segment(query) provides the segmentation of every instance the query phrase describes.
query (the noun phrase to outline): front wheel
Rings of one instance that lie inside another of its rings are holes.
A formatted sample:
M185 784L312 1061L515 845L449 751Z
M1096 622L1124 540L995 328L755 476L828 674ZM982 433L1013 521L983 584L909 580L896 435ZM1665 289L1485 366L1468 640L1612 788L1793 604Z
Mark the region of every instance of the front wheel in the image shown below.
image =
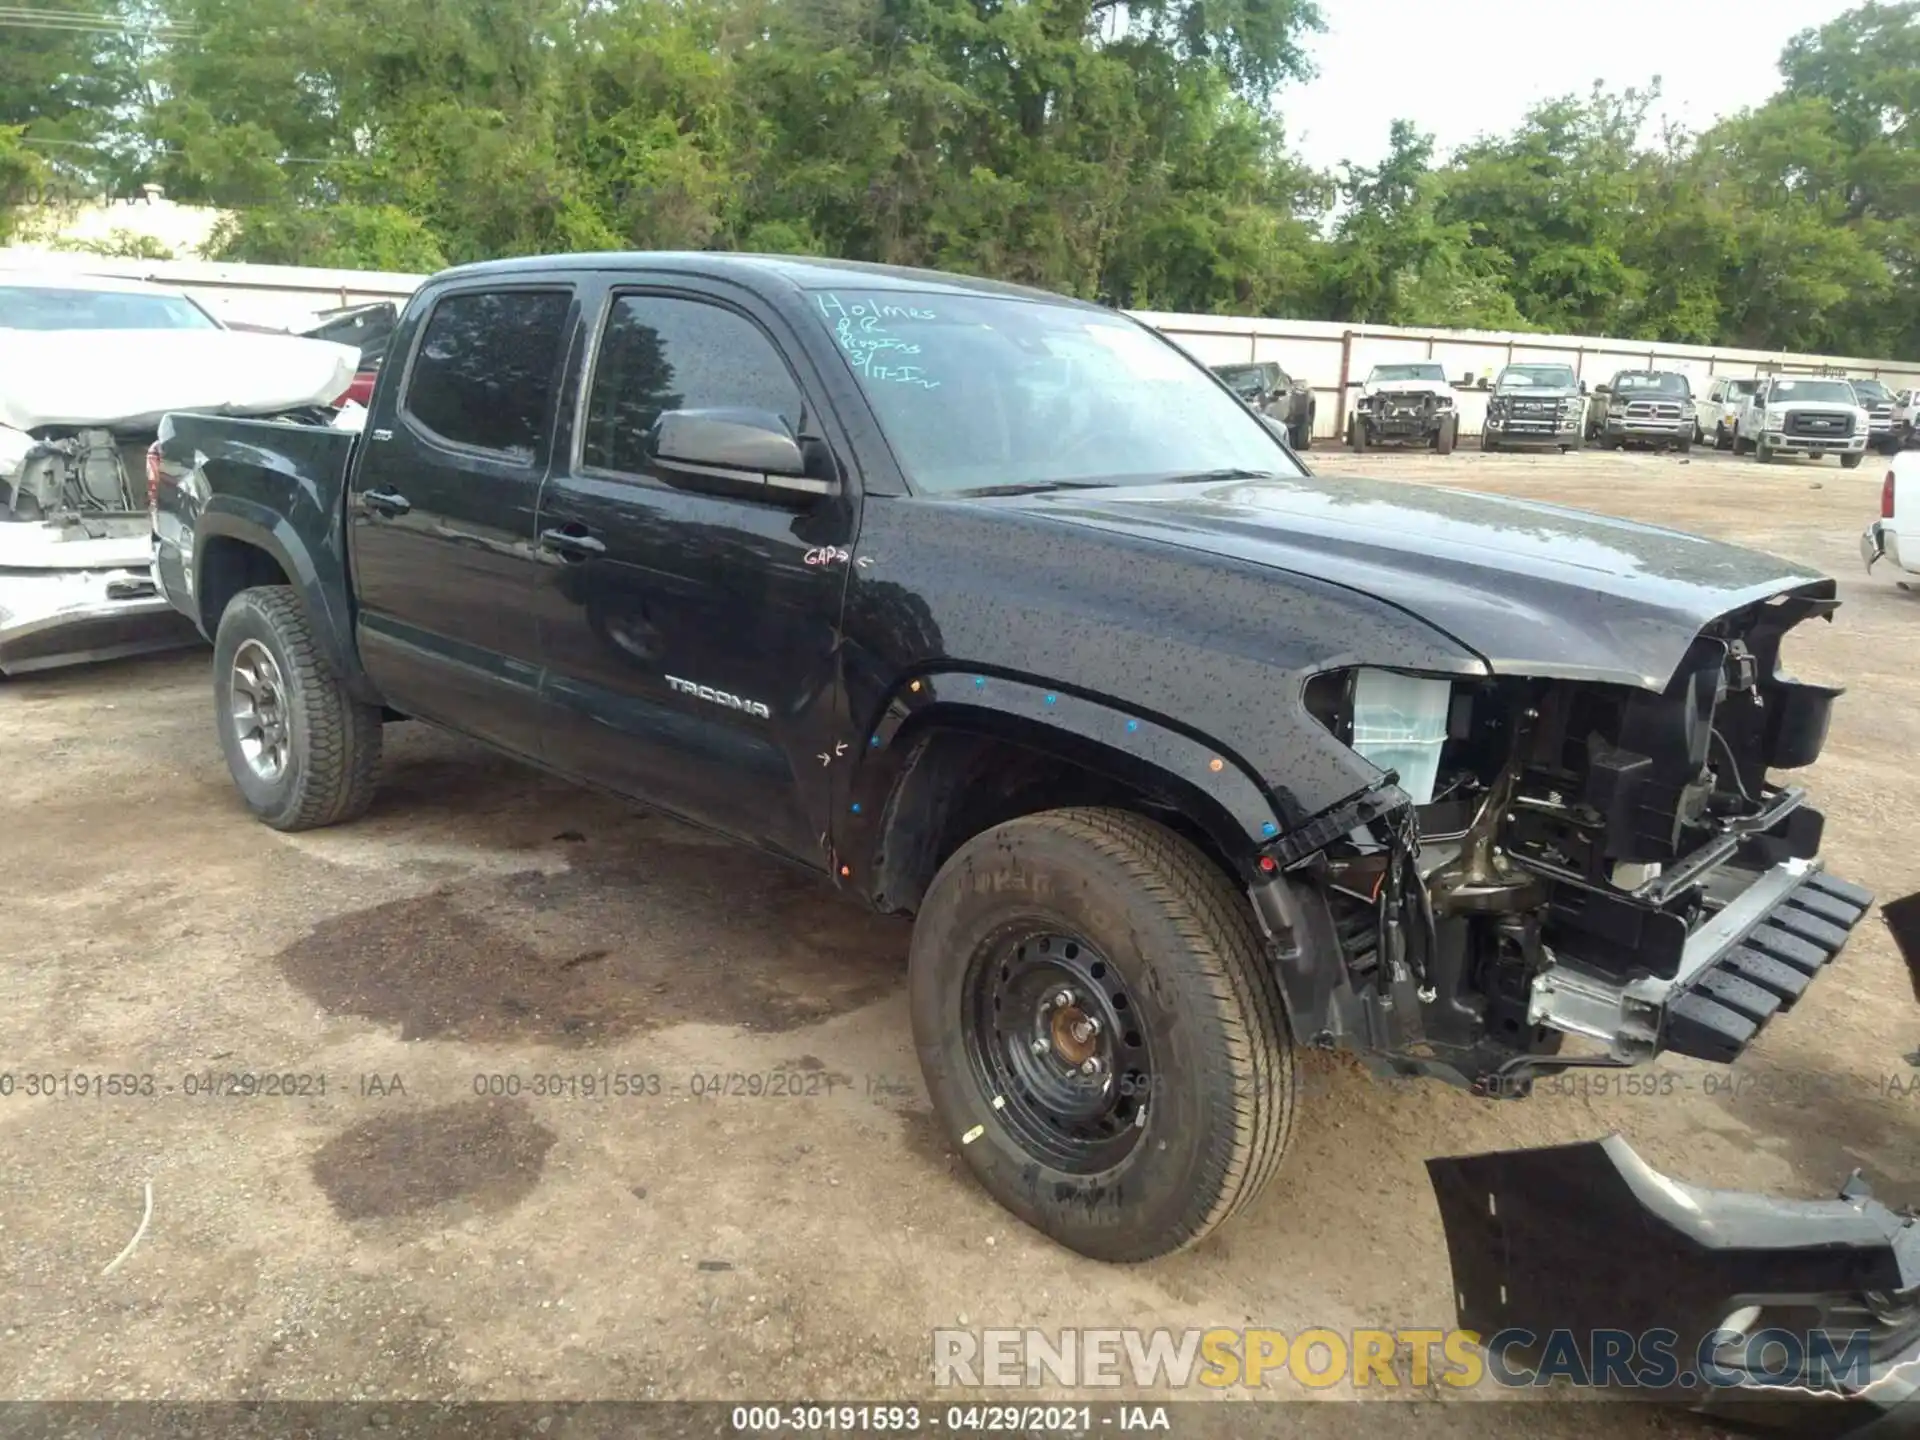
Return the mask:
M1303 453L1311 450L1313 418L1310 414L1297 422L1293 428L1291 442L1293 450Z
M1368 448L1366 428L1364 422L1356 419L1350 423L1349 432L1349 443L1352 450L1357 453L1364 453Z
M1757 461L1762 464L1771 464L1774 458L1774 451L1763 435L1751 444Z
M1491 453L1498 449L1498 444L1490 432L1483 430L1480 437L1480 447L1483 452Z
M1004 823L969 840L940 868L916 920L909 961L909 1000L916 1047L939 1122L988 1194L1016 1216L1081 1255L1112 1262L1139 1262L1191 1246L1250 1201L1273 1175L1289 1138L1295 1090L1294 1060L1277 984L1246 898L1188 841L1148 819L1117 810L1080 808L1045 812Z
M1865 457L1863 453L1848 453L1841 456L1841 464L1844 469L1852 470L1860 467Z
M354 699L319 649L298 598L289 586L244 589L229 602L216 630L214 656L216 727L228 768L248 808L263 822L285 832L337 824L362 814L371 802L382 743L382 709Z
M1449 455L1454 450L1457 438L1457 418L1449 417L1441 421L1435 435L1434 448L1438 455Z
M1725 451L1735 449L1735 440L1724 424L1717 424L1714 433L1714 448L1718 451Z

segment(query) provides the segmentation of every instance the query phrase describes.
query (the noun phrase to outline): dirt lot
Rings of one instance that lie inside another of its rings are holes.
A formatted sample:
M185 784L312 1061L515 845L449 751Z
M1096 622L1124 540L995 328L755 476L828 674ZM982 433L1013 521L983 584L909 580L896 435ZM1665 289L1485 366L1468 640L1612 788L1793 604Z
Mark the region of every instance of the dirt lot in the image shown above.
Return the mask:
M972 1185L931 1120L910 1049L903 989L906 925L863 915L822 884L416 726L394 727L375 813L340 830L282 837L244 816L214 746L206 655L198 653L0 685L0 868L11 878L0 924L0 1070L15 1078L0 1107L1 1394L17 1398L767 1398L925 1395L933 1326L1445 1326L1452 1320L1446 1262L1423 1157L1625 1132L1652 1163L1690 1181L1816 1196L1860 1166L1884 1199L1920 1203L1920 1096L1910 1099L1920 1006L1882 924L1870 918L1834 971L1741 1062L1739 1096L1704 1091L1708 1067L1676 1061L1671 1095L1483 1102L1438 1086L1379 1086L1337 1064L1314 1063L1292 1154L1258 1207L1192 1253L1136 1269L1103 1268L1053 1247L1011 1222ZM1647 456L1481 456L1369 455L1368 471L1587 506L1758 545L1840 574L1846 605L1789 651L1804 676L1851 687L1812 783L1827 814L1829 863L1888 899L1920 888L1913 765L1920 754L1920 598L1860 574L1855 537L1876 506L1880 469ZM154 1076L152 1096L27 1096L27 1074ZM1638 1436L1687 1425L1642 1407L1607 1407L1564 1432ZM625 1096L536 1095L536 1076L642 1076ZM1555 1434L1554 1423L1476 1406L1470 1433ZM230 1074L294 1076L292 1097L220 1095ZM731 1077L771 1075L792 1094L711 1094ZM103 1276L141 1224L149 1183L153 1210L137 1248ZM1351 456L1314 454L1324 472L1353 469ZM1469 1432L1427 1411L1425 1433Z

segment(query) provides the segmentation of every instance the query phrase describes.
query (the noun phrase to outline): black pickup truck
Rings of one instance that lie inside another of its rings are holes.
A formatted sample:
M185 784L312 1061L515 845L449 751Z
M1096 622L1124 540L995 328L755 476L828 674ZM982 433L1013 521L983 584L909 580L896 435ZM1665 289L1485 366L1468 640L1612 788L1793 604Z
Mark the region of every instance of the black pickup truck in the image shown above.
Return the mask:
M1385 1075L1428 1075L1504 1096L1568 1067L1635 1065L1664 1050L1730 1062L1840 949L1871 898L1820 865L1821 815L1781 775L1816 759L1836 693L1780 672L1782 635L1835 609L1835 583L1780 560L1694 537L1524 501L1391 482L1316 478L1228 386L1153 331L1115 312L997 283L849 263L720 255L626 254L492 262L438 274L405 307L360 434L321 425L170 415L151 464L157 583L213 639L218 736L247 807L284 831L347 821L370 803L386 721L417 717L815 868L857 901L917 917L907 966L913 1031L937 1116L984 1186L1014 1213L1089 1256L1133 1261L1187 1246L1244 1205L1276 1169L1294 1116L1296 1047L1349 1048Z

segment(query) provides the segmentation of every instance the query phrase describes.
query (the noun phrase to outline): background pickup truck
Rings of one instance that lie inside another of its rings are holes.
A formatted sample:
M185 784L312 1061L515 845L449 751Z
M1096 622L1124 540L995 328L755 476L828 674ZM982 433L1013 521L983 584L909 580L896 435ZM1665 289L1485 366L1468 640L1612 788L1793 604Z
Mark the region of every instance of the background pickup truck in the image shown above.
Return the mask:
M494 262L437 275L405 307L358 436L338 428L173 413L161 425L152 483L157 583L213 640L218 739L247 808L286 831L347 820L371 801L385 721L414 716L806 864L867 905L916 916L906 975L914 1038L937 1118L984 1187L1012 1212L1088 1256L1135 1261L1189 1245L1244 1205L1280 1163L1296 1105L1295 1046L1348 1048L1384 1074L1427 1075L1507 1096L1568 1065L1633 1065L1665 1050L1727 1062L1837 954L1871 898L1821 867L1821 818L1801 788L1774 780L1818 756L1836 693L1779 671L1781 636L1836 607L1834 583L1775 558L1628 522L1435 487L1310 477L1267 423L1189 356L1124 315L1022 289L922 272L798 259L659 254Z
M1586 439L1605 448L1622 448L1633 445L1687 452L1691 447L1696 429L1689 383L1683 373L1643 370L1618 371L1608 383L1595 387L1587 412Z

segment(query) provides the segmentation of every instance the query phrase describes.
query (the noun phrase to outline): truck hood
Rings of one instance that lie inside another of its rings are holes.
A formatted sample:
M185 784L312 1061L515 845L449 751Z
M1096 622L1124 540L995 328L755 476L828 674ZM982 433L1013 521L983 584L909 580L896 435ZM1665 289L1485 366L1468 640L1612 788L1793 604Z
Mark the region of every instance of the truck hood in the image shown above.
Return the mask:
M1811 586L1831 595L1833 582L1779 558L1683 533L1535 502L1402 482L1302 477L1219 481L1045 493L975 504L1010 504L1076 527L1116 533L1303 575L1372 595L1422 619L1483 659L1494 673L1575 679L1663 690L1696 635L1711 620L1779 593ZM1364 660L1365 635L1354 646Z
M0 328L0 425L24 432L47 426L155 427L167 411L202 411L240 415L263 415L336 400L353 380L359 352L351 347L320 340L215 329L110 331L78 330L19 332Z

